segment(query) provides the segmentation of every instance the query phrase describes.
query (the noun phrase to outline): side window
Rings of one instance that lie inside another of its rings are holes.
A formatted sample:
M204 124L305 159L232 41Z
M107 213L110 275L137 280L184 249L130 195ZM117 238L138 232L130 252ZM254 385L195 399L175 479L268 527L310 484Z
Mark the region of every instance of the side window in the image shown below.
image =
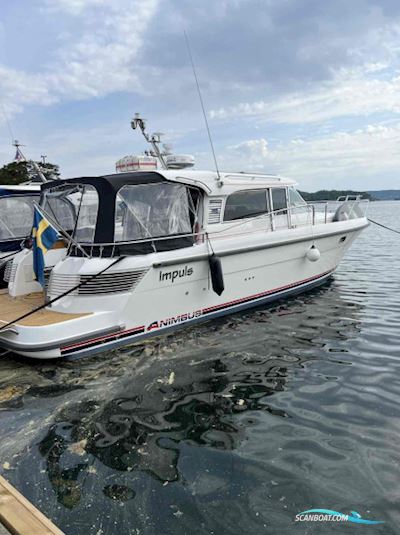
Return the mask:
M230 221L259 215L268 211L267 206L267 199L266 190L251 190L247 191L242 191L231 195L227 198L224 215L224 221Z
M273 188L271 189L272 197L273 211L281 211L279 212L283 214L286 213L285 209L287 209L286 191L285 188Z
M115 241L132 241L181 234L189 234L193 231L190 215L190 201L186 185L167 183L128 185L123 186L118 192L116 199Z
M5 196L0 198L0 241L4 240L21 239L29 235L32 227L34 207L32 202L40 200L38 196L24 196Z
M288 189L289 199L289 203L291 207L303 206L307 204L300 194L295 188L291 187Z

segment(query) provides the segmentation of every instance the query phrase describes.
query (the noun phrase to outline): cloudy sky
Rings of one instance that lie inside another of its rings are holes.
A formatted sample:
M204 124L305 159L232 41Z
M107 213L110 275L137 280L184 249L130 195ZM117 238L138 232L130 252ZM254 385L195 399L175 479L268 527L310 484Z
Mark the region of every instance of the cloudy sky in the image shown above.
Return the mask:
M369 189L400 188L400 2L396 0L18 0L0 0L0 165L9 162L13 157L7 116L14 136L26 145L25 151L29 157L38 158L45 153L50 161L60 164L63 177L112 172L116 160L127 154L137 153L145 148L139 134L130 129L130 119L137 110L148 119L151 130L165 132L165 142L172 142L175 152L195 154L198 168L212 168L212 160L183 35L184 28L189 36L220 166L223 170L254 170L288 175L298 180L302 189L339 188Z

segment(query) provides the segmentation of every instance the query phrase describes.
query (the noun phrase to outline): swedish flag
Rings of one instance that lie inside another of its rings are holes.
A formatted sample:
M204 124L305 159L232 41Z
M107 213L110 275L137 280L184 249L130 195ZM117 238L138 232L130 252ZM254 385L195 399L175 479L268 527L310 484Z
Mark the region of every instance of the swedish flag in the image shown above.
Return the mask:
M42 214L35 205L34 212L34 216L32 232L33 244L33 267L36 278L43 287L45 283L44 276L44 268L45 264L44 259L44 254L50 249L51 249L58 238L58 234L56 230Z

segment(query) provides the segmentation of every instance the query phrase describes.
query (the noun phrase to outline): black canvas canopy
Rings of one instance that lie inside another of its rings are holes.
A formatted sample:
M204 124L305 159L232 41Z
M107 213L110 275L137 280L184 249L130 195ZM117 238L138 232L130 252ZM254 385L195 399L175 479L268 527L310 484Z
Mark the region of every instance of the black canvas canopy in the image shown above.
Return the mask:
M95 177L86 177L58 180L43 184L41 188L42 192L55 189L66 189L70 187L87 185L92 187L97 191L99 203L97 220L94 234L93 245L99 244L114 244L114 236L116 209L116 198L120 189L128 185L144 185L170 182L157 172L137 172L106 175ZM156 251L169 250L193 245L193 238L183 237L176 234L173 238L153 242L150 240L146 243L126 244L120 243L115 246L102 248L101 254L105 256L109 254L144 254ZM92 254L96 253L91 245ZM191 196L200 194L196 191ZM75 252L79 255L79 249Z
M95 232L94 243L112 243L114 240L114 224L115 216L116 196L118 192L123 186L130 185L137 185L164 182L166 182L165 178L157 172L137 172L133 173L115 174L94 177L84 177L60 180L56 180L43 184L41 188L42 192L51 189L64 186L90 185L96 189L99 201L97 222Z

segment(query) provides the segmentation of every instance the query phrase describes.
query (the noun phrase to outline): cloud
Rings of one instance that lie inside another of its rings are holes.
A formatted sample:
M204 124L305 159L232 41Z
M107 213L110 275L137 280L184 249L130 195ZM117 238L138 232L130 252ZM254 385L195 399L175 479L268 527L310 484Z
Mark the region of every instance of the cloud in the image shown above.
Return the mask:
M227 119L233 117L255 117L276 123L301 124L325 121L339 117L350 116L368 115L387 112L400 113L400 76L397 75L387 80L383 79L362 77L359 72L347 71L341 71L334 81L323 84L316 90L293 93L274 100L264 100L248 103L243 103L227 108L222 108L209 112L212 119ZM373 68L369 64L367 72L376 72L377 67Z
M164 74L188 67L187 54L183 43L182 30L187 29L202 82L209 91L209 98L213 101L224 97L224 101L238 100L238 92L252 96L256 93L272 94L292 92L307 84L309 88L322 81L331 80L337 70L344 67L351 68L365 62L377 63L386 61L391 53L384 41L399 42L394 29L400 14L400 4L389 0L339 0L322 2L318 0L296 1L263 0L220 2L183 2L179 0L164 1L163 17L157 18L149 29L147 42L142 51L143 61L160 69Z
M300 188L316 189L320 187L333 188L344 188L357 187L361 189L368 187L360 182L361 176L365 180L380 177L380 187L386 187L381 178L386 177L388 184L398 177L400 166L400 122L389 126L372 124L352 132L338 132L328 136L312 139L295 139L271 148L264 138L250 140L228 147L220 159L222 164L232 169L247 170L255 169L289 176L300 181Z
M64 100L68 101L102 96L119 91L131 91L140 87L140 80L134 67L134 62L143 43L143 35L158 6L158 0L120 0L117 6L113 3L100 0L63 0L62 2L47 0L46 8L66 9L68 13L80 13L84 10L89 10L92 15L79 19L83 27L82 33L77 35L66 34L59 44L59 48L53 52L53 58L42 71L36 74L0 65L0 93L3 102L9 112L20 110L27 104L49 105Z
M0 93L5 101L9 98L9 104L20 109L22 105L34 103L45 105L55 102L55 97L50 95L48 86L45 79L38 75L33 75L17 70L4 67L0 65Z
M86 10L90 8L105 5L110 2L108 0L46 0L45 4L45 8L51 11L62 11L68 13L72 15L80 15Z
M244 159L249 167L253 166L254 168L263 167L263 161L268 160L269 156L270 156L268 147L268 143L266 139L261 138L259 139L252 139L242 142L238 144L229 146L228 151L232 153L237 155L240 159Z
M199 106L183 36L183 28L188 32L205 102L213 119L211 127L221 169L254 169L288 174L312 183L370 179L386 173L394 179L396 173L400 102L400 3L393 0L303 0L231 0L192 2L170 0L21 0L24 10L23 20L11 3L5 6L0 34L0 98L9 116L23 111L17 132L33 154L40 148L61 164L64 176L87 172L100 173L113 166L115 159L131 150L127 112L142 111L151 129L174 130L177 151L199 154L199 165L212 165ZM9 148L1 152L8 158Z

